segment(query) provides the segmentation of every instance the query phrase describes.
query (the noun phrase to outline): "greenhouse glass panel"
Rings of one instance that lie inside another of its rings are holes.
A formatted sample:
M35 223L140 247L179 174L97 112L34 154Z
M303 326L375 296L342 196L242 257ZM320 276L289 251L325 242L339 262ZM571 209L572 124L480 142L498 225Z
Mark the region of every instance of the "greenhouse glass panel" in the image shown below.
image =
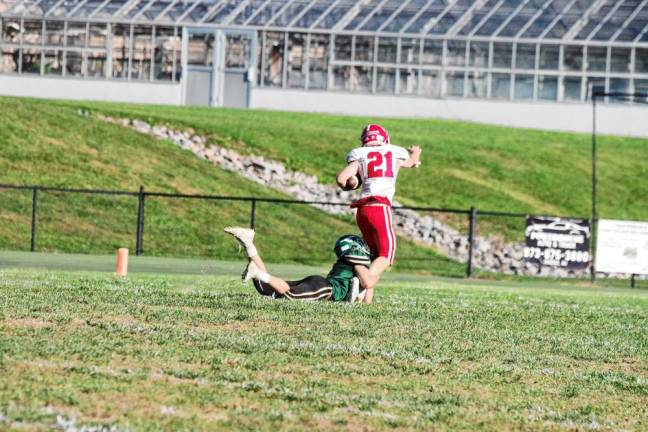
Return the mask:
M382 31L389 32L400 32L406 24L410 22L416 15L419 10L424 7L427 2L424 0L410 0L404 9L402 9L400 13L395 16L392 20Z
M516 61L515 61L517 69L535 69L536 53L536 45L530 44L517 44L516 53Z
M597 47L591 46L587 48L587 71L605 72L607 69L607 47Z
M94 48L106 48L107 34L107 28L106 24L97 24L91 23L89 26L89 35L88 46Z
M19 20L8 19L4 19L2 23L3 24L2 31L2 41L6 43L15 44L19 44L20 40L21 32L20 33L21 26Z
M423 96L437 98L440 96L441 90L441 86L440 73L437 71L423 70L421 74L421 93Z
M493 73L491 80L491 97L497 99L510 99L511 83L511 74Z
M66 33L68 47L80 47L82 48L86 46L87 32L87 24L84 22L68 22L67 35ZM103 46L101 47L105 46L105 41Z
M363 23L367 17L377 10L378 7L382 0L369 0L358 4L363 5L358 11L351 21L349 22L345 28L345 30L356 30L359 25Z
M283 69L284 47L284 33L268 32L266 35L265 58L264 85L271 87L282 87L283 83Z
M339 4L328 12L321 20L318 24L314 26L317 29L330 29L342 19L353 6L355 2L348 2L343 4Z
M295 25L296 27L307 28L311 27L333 3L335 0L316 0L307 12L297 21Z
M491 36L514 12L519 4L519 0L505 0L503 4L497 9L495 13L491 15L489 19L481 25L475 34L478 36Z
M9 74L13 74L18 73L19 53L19 48L13 48L3 47L0 51L0 73Z
M377 68L376 87L376 93L385 94L395 94L396 69L390 68Z
M338 66L334 68L334 89L355 92L370 92L372 88L372 80L373 68L365 66Z
M130 77L131 80L142 80L146 81L150 80L153 54L152 27L148 26L135 26L133 30L133 48L131 64Z
M64 39L64 23L60 21L46 21L45 40L45 45L52 46L62 46Z
M470 57L469 62L470 66L475 67L480 67L484 68L488 67L489 57L489 43L485 42L470 42Z
M572 71L578 71L582 70L583 64L583 46L565 46L564 49L563 67L567 70Z
M630 91L630 80L623 78L610 78L609 89L610 92L614 92L629 93ZM620 99L611 98L611 101L623 102Z
M91 51L87 53L87 69L86 76L94 78L104 78L106 75L106 67L107 57L105 51Z
M592 37L592 40L602 41L606 41L610 40L611 36L615 34L617 30L623 26L626 21L634 11L639 3L637 0L625 0L621 5L603 25Z
M128 0L112 0L103 7L103 8L94 13L93 18L113 18L116 12L120 9L126 4Z
M635 55L635 72L640 73L648 73L648 48L637 48Z
M610 69L612 72L627 73L631 72L631 48L621 48L613 47L611 50L610 65Z
M563 99L570 101L581 101L581 90L582 79L579 77L565 77L563 80Z
M61 76L63 69L63 50L45 50L43 58L43 70L45 75L56 75Z
M533 22L521 36L524 38L536 38L542 34L560 14L566 5L569 4L569 0L556 0L551 3Z
M471 72L468 76L468 83L467 96L475 98L486 98L487 94L487 74L482 72Z
M493 43L493 67L498 68L503 68L508 69L512 68L512 54L513 44L509 43Z
M155 42L156 43L154 61L154 70L153 74L155 80L160 80L173 81L173 67L174 51L176 51L176 55L180 58L180 48L181 38L174 36L174 29L170 27L156 27Z
M309 0L294 0L290 3L286 3L290 5L286 8L281 8L284 10L275 17L269 24L270 25L280 27L285 27L289 25L293 20L297 18L302 11L310 5L311 1Z
M65 58L65 72L66 76L77 77L83 77L83 56L84 56L82 51L67 51Z
M355 39L355 56L354 60L359 61L365 61L369 62L373 61L374 43L374 37L357 36Z
M398 38L386 38L382 37L378 39L378 57L377 61L383 63L396 63L397 59L397 48Z
M604 19L611 11L614 7L616 2L621 0L606 0L602 7L598 8L594 13L588 17L588 19L583 27L577 34L574 38L578 40L583 40L588 38L592 33L595 28L604 21Z
M538 76L538 94L537 98L540 100L555 101L557 100L558 92L558 76Z
M23 27L23 45L42 45L42 21L37 21L25 20Z
M634 41L637 37L648 25L648 4L646 4L641 11L633 20L629 22L627 26L622 30L617 39L617 41L622 41L627 42Z
M514 91L514 99L519 100L532 100L534 92L534 75L522 75L518 74L515 76Z
M236 34L227 34L226 39L225 66L227 68L236 68L243 69L246 67L248 59L251 57L251 52L252 48L250 38Z
M375 11L374 15L359 29L362 31L377 31L382 25L386 24L387 20L394 14L403 1L408 1L406 0L390 0L383 6Z
M586 97L591 98L592 90L598 92L606 92L606 78L602 76L592 77L591 76L586 78L586 82L587 84L586 88L588 93Z
M41 68L41 50L31 49L23 49L22 53L21 72L23 74L40 74Z
M556 45L541 45L540 49L539 68L545 70L558 70L559 68L560 46Z
M128 68L128 62L130 55L130 26L126 25L113 25L112 44L112 78L127 78Z
M466 66L466 41L447 41L446 65L451 66Z
M330 35L317 35L313 34L311 36L309 56L310 56L309 88L314 89L326 89L328 84L329 45Z
M411 68L407 69L400 69L399 88L400 94L407 95L418 95L418 70Z
M465 76L464 72L450 72L446 74L446 95L451 96L464 96L464 84Z
M400 62L406 64L418 64L420 59L420 46L421 42L419 39L403 38L401 41L401 57Z
M648 79L635 79L634 82L634 92L636 93L640 93L646 95L648 95ZM648 96L644 97L639 97L635 99L638 101L642 101L640 102L648 103Z
M439 40L425 40L424 44L422 62L422 64L427 65L441 65L443 56L443 42Z
M306 34L292 33L289 36L288 46L287 71L287 86L290 88L304 88L306 83L306 70L305 66L306 62L305 52L306 48Z
M351 60L352 52L352 37L344 35L336 35L334 40L335 44L335 52L334 54L335 60L341 60L346 61Z
M187 59L187 64L194 66L210 66L213 64L214 46L214 35L210 34L190 33L188 38Z

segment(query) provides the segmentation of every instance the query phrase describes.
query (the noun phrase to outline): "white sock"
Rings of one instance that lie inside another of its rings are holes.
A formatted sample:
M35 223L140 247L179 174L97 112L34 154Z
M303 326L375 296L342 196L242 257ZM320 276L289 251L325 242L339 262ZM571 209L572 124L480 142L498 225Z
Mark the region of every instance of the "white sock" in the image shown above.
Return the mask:
M248 257L251 258L258 255L258 252L254 244L252 243L250 243L245 245L246 251Z
M260 272L258 275L258 280L264 283L269 283L270 279L270 277L269 273L265 272Z

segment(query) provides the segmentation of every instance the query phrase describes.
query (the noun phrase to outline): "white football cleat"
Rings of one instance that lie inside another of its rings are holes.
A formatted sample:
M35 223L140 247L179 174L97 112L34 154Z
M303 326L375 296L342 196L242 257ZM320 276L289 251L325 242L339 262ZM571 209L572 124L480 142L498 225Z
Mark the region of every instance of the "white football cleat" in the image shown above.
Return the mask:
M360 292L359 284L359 280L357 277L353 277L351 281L349 300L352 303L356 303Z
M263 273L256 264L252 261L250 261L247 266L242 276L242 278L243 282L247 282L253 279L259 279L259 276Z
M240 242L242 246L246 247L249 245L253 244L255 233L253 229L244 228L240 227L225 227L223 231L233 236Z

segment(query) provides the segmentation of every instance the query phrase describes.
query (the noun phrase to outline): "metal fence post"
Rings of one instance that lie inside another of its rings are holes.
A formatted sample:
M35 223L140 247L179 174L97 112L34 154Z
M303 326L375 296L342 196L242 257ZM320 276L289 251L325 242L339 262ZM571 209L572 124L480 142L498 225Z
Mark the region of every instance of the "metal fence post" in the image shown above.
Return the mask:
M137 226L136 249L136 256L140 256L142 254L143 246L143 240L144 218L145 194L143 185L139 187L138 201L138 207Z
M468 278L472 277L473 271L473 262L474 240L475 230L477 215L477 211L475 207L470 207L469 223L468 246L468 258L467 262L466 275Z
M255 225L255 219L256 203L256 199L252 199L251 203L250 216L250 228L253 229L254 229Z
M33 252L35 251L36 243L37 221L38 197L38 187L34 187L32 190L32 205L31 228L31 234L30 251Z

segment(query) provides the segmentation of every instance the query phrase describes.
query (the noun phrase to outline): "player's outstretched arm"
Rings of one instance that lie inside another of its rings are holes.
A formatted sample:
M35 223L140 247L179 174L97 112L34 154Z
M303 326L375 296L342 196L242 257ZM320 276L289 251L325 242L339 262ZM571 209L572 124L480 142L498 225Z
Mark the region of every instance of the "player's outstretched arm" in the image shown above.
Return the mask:
M414 168L420 166L420 156L422 151L419 146L413 146L408 149L410 153L410 157L408 159L401 162L400 165L401 168Z
M341 170L336 179L338 186L343 189L347 186L347 183L350 178L355 177L358 171L359 165L358 161L351 161L345 168Z

